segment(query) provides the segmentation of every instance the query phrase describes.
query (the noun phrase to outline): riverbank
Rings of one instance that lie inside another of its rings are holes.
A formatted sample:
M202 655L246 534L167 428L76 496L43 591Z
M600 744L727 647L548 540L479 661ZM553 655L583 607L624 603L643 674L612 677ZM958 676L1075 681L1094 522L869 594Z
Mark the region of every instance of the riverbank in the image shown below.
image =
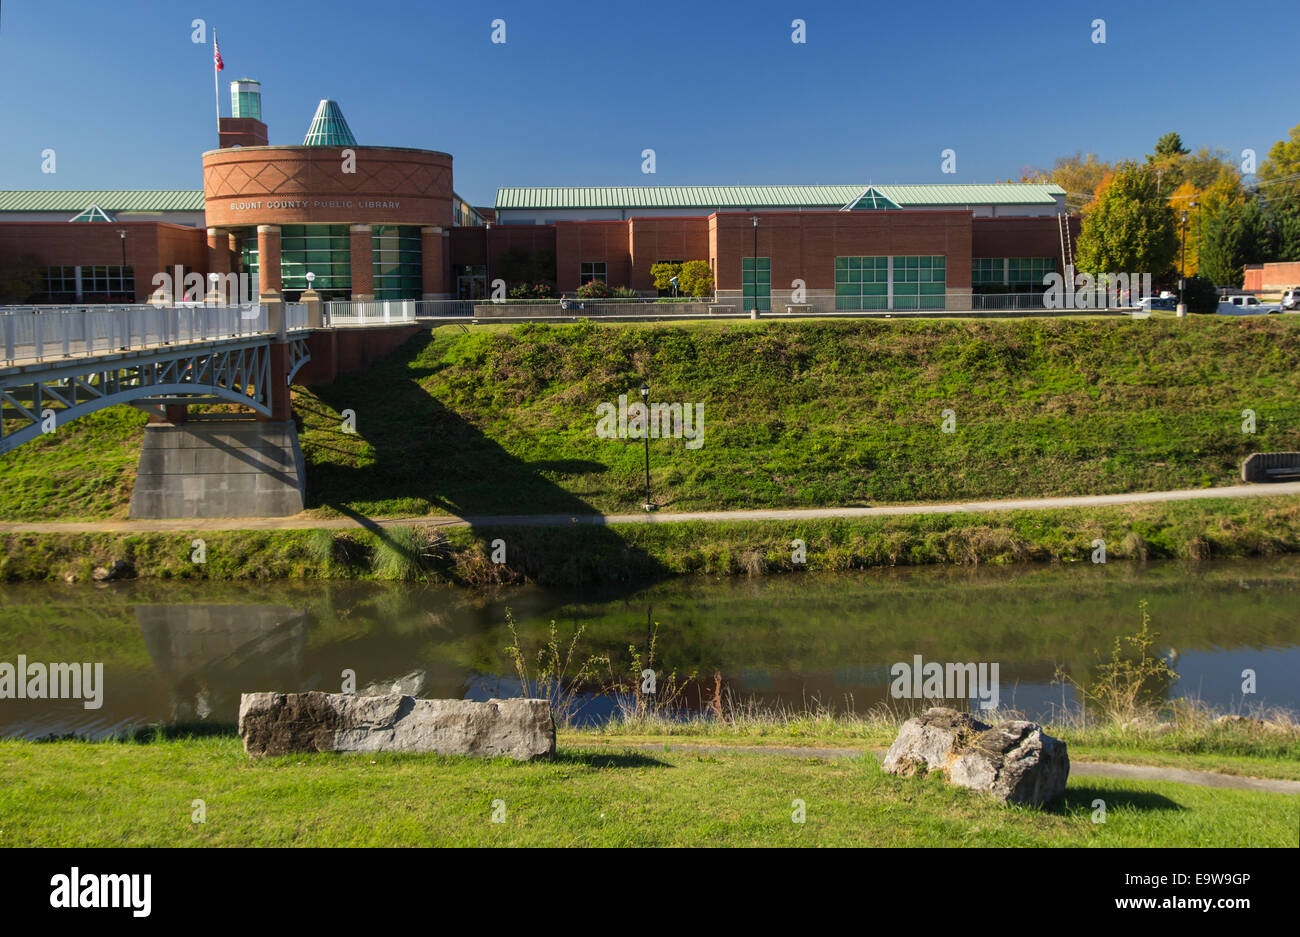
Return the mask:
M619 513L638 510L644 496L644 448L639 438L598 434L598 409L649 382L652 402L702 407L703 436L651 439L650 489L661 510L674 512L965 501L1187 489L1233 484L1249 452L1299 450L1300 317L1199 318L1180 320L903 321L889 320L695 323L441 326L421 334L367 371L342 377L329 387L295 389L292 403L300 426L310 508L322 517ZM100 520L126 517L145 417L129 407L116 407L79 419L0 458L0 520Z
M1021 511L968 512L842 519L520 527L436 528L418 523L375 529L50 534L0 533L0 581L87 581L121 561L135 578L200 580L355 579L441 582L469 586L527 582L551 585L648 582L677 575L752 576L784 572L823 572L912 565L1093 561L1099 539L1105 543L1105 562L1175 558L1263 557L1300 551L1300 497L1281 496ZM801 563L796 539L804 543Z
M901 778L884 774L872 754L849 758L806 758L750 752L647 751L626 747L606 751L562 744L553 760L532 763L409 755L301 755L251 761L236 737L229 735L132 743L0 741L0 757L12 782L0 787L1 846L388 846L392 845L631 846L671 845L874 846L1294 846L1292 826L1277 819L1294 811L1294 795L1202 787L1165 781L1072 777L1063 796L1042 809L1004 806L934 778ZM1097 799L1106 803L1105 823L1096 822Z

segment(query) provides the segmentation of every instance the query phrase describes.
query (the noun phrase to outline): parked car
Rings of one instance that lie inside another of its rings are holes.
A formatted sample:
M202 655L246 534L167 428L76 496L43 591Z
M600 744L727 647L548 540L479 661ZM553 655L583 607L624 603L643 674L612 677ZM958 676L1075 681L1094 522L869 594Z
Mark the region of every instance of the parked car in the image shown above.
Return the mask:
M1281 306L1283 311L1295 311L1300 310L1300 286L1293 286L1286 289L1283 293L1281 299Z
M1139 300L1135 305L1135 311L1141 311L1150 312L1155 310L1176 311L1177 303L1176 297L1163 295L1159 297L1146 297Z
M1250 295L1234 295L1222 298L1219 303L1217 313L1221 315L1247 315L1277 313L1281 313L1281 306L1277 304L1264 304L1257 297Z

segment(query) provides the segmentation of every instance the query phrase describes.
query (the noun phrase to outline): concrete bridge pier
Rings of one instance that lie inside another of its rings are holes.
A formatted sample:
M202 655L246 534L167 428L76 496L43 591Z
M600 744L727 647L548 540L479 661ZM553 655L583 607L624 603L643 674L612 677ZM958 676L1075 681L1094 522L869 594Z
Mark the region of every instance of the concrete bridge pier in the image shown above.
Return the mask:
M261 298L268 311L268 327L272 334L268 362L270 415L254 414L246 418L188 420L188 405L173 403L164 405L165 421L151 422L146 426L129 512L131 518L224 518L289 516L302 512L305 501L305 466L290 406L289 378L291 355L287 338L284 302L275 292ZM319 298L311 294L319 311Z
M196 420L178 423L151 423L146 427L128 516L147 519L182 518L188 519L289 516L304 510L305 468L294 422L251 419Z

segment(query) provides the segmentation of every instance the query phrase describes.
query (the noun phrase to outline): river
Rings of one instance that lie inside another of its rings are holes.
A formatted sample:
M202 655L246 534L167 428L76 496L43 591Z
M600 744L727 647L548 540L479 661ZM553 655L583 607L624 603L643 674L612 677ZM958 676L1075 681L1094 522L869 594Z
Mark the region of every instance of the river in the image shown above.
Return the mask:
M576 721L589 723L612 717L617 704L599 689L652 669L659 699L667 694L675 671L686 711L709 708L719 686L727 703L800 710L818 706L861 712L883 703L901 704L891 696L891 668L898 663L996 663L999 703L1045 720L1074 699L1053 677L1060 666L1081 677L1109 658L1115 637L1138 632L1145 601L1159 650L1180 677L1154 690L1167 699L1191 698L1232 713L1273 706L1300 711L1300 557L1246 561L971 568L902 568L833 575L788 575L749 579L682 578L641 589L581 591L521 587L482 592L439 586L345 582L38 584L0 586L0 663L102 663L102 693L98 699L0 699L0 737L103 736L155 723L234 723L242 691L342 690L349 670L359 690L394 684L424 697L484 699L519 694L505 612L510 608L530 667L554 624L565 652L576 629L582 628L570 673L591 654L610 658L583 687ZM1255 692L1242 694L1246 671L1253 672ZM651 668L646 650L653 636L656 654ZM635 668L629 646L636 646L643 666Z

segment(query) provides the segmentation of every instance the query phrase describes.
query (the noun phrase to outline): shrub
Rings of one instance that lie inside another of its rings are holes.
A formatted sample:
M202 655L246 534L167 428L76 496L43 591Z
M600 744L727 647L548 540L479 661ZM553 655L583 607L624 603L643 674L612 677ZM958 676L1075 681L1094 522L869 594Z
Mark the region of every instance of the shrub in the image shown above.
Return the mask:
M548 299L554 296L555 289L553 284L544 282L520 283L510 289L507 294L509 299Z
M1214 314L1217 310L1219 298L1217 287L1208 277L1198 274L1188 277L1184 286L1184 300L1190 313L1195 314Z
M708 298L712 296L714 288L713 274L707 262L702 260L694 260L686 263L682 266L679 282L679 294L690 297Z
M614 291L606 282L599 280L591 280L579 287L575 294L579 299L593 299L608 298L615 295Z

